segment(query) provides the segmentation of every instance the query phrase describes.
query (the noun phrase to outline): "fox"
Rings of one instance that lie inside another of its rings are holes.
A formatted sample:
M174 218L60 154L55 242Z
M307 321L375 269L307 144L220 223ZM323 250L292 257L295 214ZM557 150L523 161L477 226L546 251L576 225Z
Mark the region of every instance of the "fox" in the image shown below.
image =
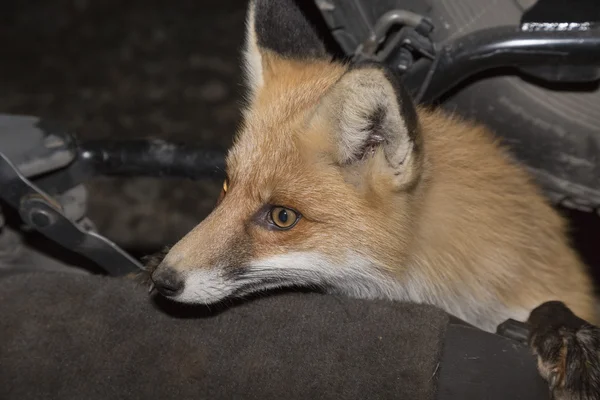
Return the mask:
M528 171L488 127L436 108L416 104L397 75L388 66L374 61L356 62L335 59L313 25L294 0L250 0L247 10L245 40L242 53L246 93L240 126L226 157L226 177L215 207L205 219L171 247L149 271L152 284L161 295L182 303L211 304L278 288L303 287L356 298L414 302L431 304L489 333L507 319L525 321L532 310L548 301L559 301L589 323L599 323L592 278L570 241L566 220L554 208Z

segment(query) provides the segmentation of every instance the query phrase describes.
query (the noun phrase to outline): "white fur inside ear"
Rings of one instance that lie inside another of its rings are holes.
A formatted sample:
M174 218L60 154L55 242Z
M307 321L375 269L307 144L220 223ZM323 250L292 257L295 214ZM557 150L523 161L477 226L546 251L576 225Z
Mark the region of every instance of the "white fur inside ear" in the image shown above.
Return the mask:
M396 94L392 86L382 72L377 70L356 70L348 73L340 81L327 100L327 117L336 121L336 130L338 137L338 152L339 162L344 163L350 162L361 156L363 151L380 144L384 145L386 155L390 161L395 158L396 152L404 158L410 147L410 140L405 122L400 110Z
M255 29L255 6L253 1L251 1L248 9L246 21L246 28L245 47L243 52L244 60L244 70L247 84L249 89L252 94L263 85L263 71L261 54L258 45L257 37Z

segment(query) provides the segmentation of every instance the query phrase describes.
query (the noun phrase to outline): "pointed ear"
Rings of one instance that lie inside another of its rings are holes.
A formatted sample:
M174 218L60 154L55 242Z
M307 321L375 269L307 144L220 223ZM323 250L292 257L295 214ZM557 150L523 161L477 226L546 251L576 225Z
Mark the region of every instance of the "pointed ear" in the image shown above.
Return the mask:
M356 176L356 167L364 166L367 159L382 167L391 178L396 188L402 189L413 183L420 175L423 162L423 148L416 108L409 94L392 72L377 64L362 64L350 68L323 98L312 117L312 123L316 124L316 129L329 131L332 135L333 143L334 161L343 168L351 169Z
M322 41L319 37L315 28L308 19L300 6L300 0L251 0L249 4L246 21L245 47L243 53L243 59L247 86L251 97L263 86L270 73L277 73L277 63L287 60L308 60L322 58L330 58Z

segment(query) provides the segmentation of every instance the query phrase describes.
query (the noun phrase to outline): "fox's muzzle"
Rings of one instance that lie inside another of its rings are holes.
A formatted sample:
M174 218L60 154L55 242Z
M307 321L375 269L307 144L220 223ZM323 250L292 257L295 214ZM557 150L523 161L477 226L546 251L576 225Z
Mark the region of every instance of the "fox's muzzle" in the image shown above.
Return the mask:
M151 276L152 281L155 287L160 294L166 297L175 297L183 292L185 285L185 281L181 275L174 269L161 263L154 271Z

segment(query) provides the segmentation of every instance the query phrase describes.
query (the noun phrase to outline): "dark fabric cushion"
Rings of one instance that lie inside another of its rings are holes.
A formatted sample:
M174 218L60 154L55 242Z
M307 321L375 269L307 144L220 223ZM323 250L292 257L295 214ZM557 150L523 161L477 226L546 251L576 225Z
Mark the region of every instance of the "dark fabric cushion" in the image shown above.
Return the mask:
M162 399L391 399L430 400L434 398L443 338L448 319L445 313L431 306L377 301L367 301L315 294L282 294L240 303L218 312L210 313L204 308L186 308L152 300L145 289L133 282L121 279L63 273L24 273L3 277L0 281L0 399L11 399Z

